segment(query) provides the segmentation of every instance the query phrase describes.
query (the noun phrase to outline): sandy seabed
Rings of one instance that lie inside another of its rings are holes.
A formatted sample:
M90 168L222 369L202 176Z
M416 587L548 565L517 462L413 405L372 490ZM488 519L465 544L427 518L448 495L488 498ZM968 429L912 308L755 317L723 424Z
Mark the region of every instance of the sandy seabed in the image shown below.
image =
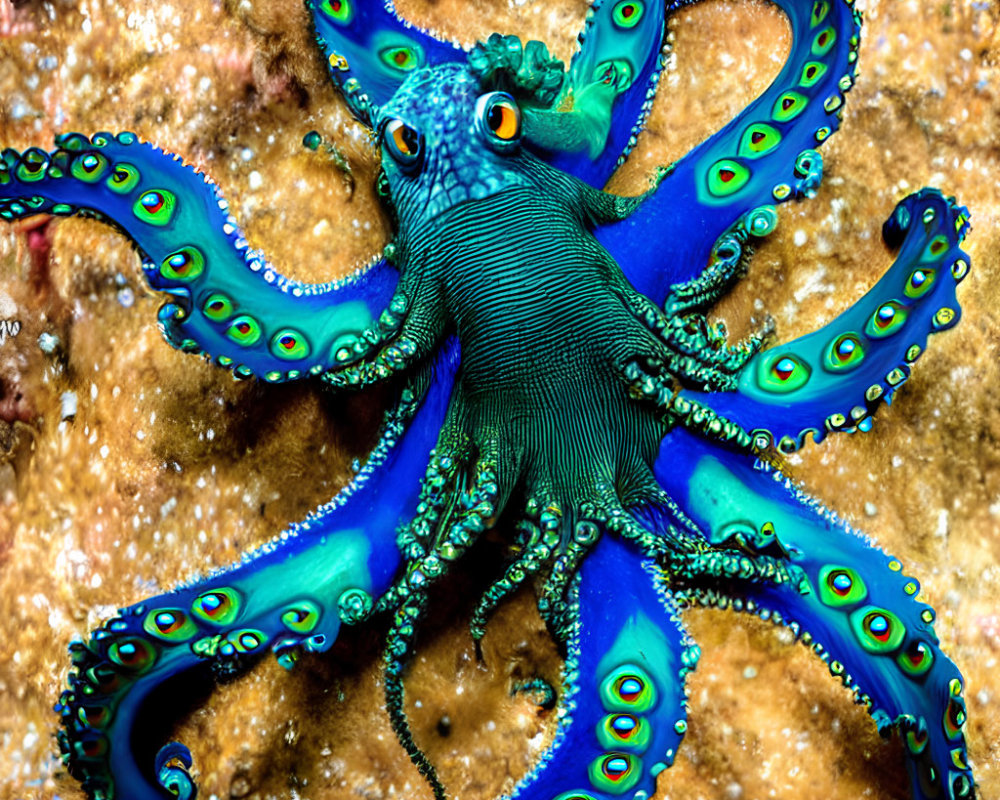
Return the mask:
M72 219L45 226L0 226L0 318L20 320L22 329L0 348L0 798L83 797L55 757L53 705L66 678L66 645L123 607L214 565L228 564L334 494L375 439L379 395L332 399L312 386L269 387L245 383L164 345L154 325L159 300L143 288L138 260L122 237L92 221ZM900 558L938 612L937 632L967 680L969 750L983 799L1000 797L1000 315L1000 158L1000 9L995 1L867 2L859 82L849 95L843 129L823 148L826 178L815 200L781 207L779 228L756 253L748 276L715 311L739 337L769 312L786 340L823 325L859 297L891 263L878 231L898 199L924 185L937 185L970 207L974 229L966 243L974 269L958 291L964 317L957 329L932 339L912 378L866 436L834 436L790 459L804 487ZM49 147L56 131L133 130L209 172L221 185L251 242L294 278L322 281L340 276L381 248L390 233L371 190L378 161L327 80L309 39L306 12L296 0L154 4L140 1L0 2L0 145ZM869 719L819 661L779 629L734 613L697 610L684 618L705 654L692 679L689 730L676 765L660 776L657 798L908 798L901 747L879 739ZM193 748L202 798L430 798L430 793L396 741L382 707L378 630L351 632L327 655L303 660L290 675L268 658L250 674L189 705L174 734ZM551 736L554 719L507 691L512 679L541 675L558 684L560 658L525 592L492 621L478 663L466 629L471 600L481 588L473 567L449 588L469 603L436 602L435 622L423 636L407 684L415 735L456 797L492 799L532 767ZM789 45L787 26L774 6L712 0L673 16L674 55L640 146L609 186L620 193L640 192L654 167L672 162L739 112L776 75ZM402 14L466 43L496 30L545 41L567 59L587 5L580 0L400 2ZM311 128L341 148L351 173L300 144ZM57 335L62 344L52 357L36 346L42 331ZM76 397L76 418L60 423L61 396Z

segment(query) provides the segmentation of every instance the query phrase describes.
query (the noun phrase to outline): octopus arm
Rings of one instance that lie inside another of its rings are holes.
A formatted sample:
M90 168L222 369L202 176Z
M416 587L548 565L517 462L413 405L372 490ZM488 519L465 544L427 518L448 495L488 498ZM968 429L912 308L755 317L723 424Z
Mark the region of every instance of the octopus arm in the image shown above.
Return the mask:
M675 606L663 588L660 569L651 562L644 562L640 553L620 538L605 534L581 565L579 577L569 594L573 620L568 645L559 726L554 743L533 771L521 781L510 797L537 800L611 800L616 797L650 797L654 792L656 775L671 764L686 728L685 675L696 666L699 652L682 627Z
M187 770L192 761L188 749L173 741L154 756L143 748L150 725L150 699L161 699L182 673L189 679L233 678L270 649L284 667L291 668L301 652L320 652L330 648L343 624L358 624L370 614L375 600L390 586L402 563L395 541L397 527L408 520L417 503L421 479L445 416L457 365L457 345L453 340L415 382L403 390L397 405L388 415L381 439L356 479L330 502L233 566L129 607L94 631L89 641L71 644L74 665L57 709L64 725L59 737L64 761L93 798L193 798L196 790Z
M846 0L779 0L778 4L789 17L793 40L791 53L771 87L721 130L660 175L658 187L630 218L596 231L596 236L620 264L636 290L658 303L665 299L673 283L687 280L702 269L723 233L734 227L751 236L767 233L777 221L772 206L789 198L814 195L822 174L822 160L816 149L839 125L844 105L844 95L854 83L861 14ZM766 207L769 214L752 213Z
M971 798L975 791L962 730L966 715L961 674L940 648L932 608L918 600L919 584L903 573L901 564L765 465L717 448L681 429L666 436L654 469L659 482L715 544L739 542L742 548L783 553L789 564L805 573L806 584L733 581L674 589L680 603L734 607L788 626L816 654L870 712L884 737L897 730L904 739L914 798Z
M971 262L959 247L969 227L967 210L934 189L925 189L901 201L882 229L887 244L900 248L890 269L867 294L826 326L810 334L756 354L739 370L736 391L707 393L685 390L673 401L706 408L748 431L757 449L775 444L783 453L798 450L810 433L817 442L834 430L869 430L873 412L882 401L891 402L893 394L910 375L911 366L925 349L928 335L954 326L960 315L955 286L966 276Z
M62 134L51 154L33 147L22 154L8 148L0 160L0 218L11 220L40 213L96 216L122 230L141 253L145 278L151 287L170 296L158 315L167 342L182 350L207 355L242 378L254 376L277 383L345 368L389 344L400 332L407 302L396 291L399 275L384 259L375 261L339 282L307 285L284 277L248 244L228 211L228 204L208 178L170 155L128 133L113 135L100 132L89 140L80 134Z
M410 73L417 68L448 62L464 62L466 53L457 45L444 41L400 18L391 0L307 0L306 4L311 16L318 45L326 57L330 76L342 92L351 111L358 120L369 127L373 127L378 106L388 101Z
M525 109L526 138L546 161L598 188L602 187L630 153L650 111L662 68L661 50L665 26L665 7L662 0L597 0L588 11L584 29L579 36L579 47L572 59L559 95L549 110Z

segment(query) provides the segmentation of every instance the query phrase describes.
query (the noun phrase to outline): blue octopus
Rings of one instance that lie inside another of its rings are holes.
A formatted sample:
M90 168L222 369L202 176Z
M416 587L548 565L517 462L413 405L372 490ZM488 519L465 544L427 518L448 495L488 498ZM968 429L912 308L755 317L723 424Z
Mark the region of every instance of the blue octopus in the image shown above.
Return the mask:
M621 197L599 190L629 154L649 112L663 64L665 18L687 0L595 0L568 69L540 43L496 34L466 52L400 20L389 0L312 0L306 3L331 76L383 155L377 188L396 232L381 256L340 282L309 286L284 277L246 241L210 180L130 133L61 134L55 150L4 151L0 163L0 216L9 221L38 214L95 216L122 230L139 250L148 284L168 296L158 319L168 343L246 377L272 383L316 378L339 390L385 382L393 398L378 443L349 487L239 563L125 609L70 649L73 665L59 704L62 759L92 798L194 798L190 751L171 741L147 761L134 752L146 702L176 677L233 679L269 650L290 670L302 653L327 651L342 628L376 619L388 627L384 655L386 706L398 738L440 799L449 793L411 734L403 703L403 678L430 592L489 530L504 538L507 556L474 608L470 635L481 640L491 613L523 584L535 587L539 611L565 653L559 730L550 749L509 796L546 800L647 799L673 761L686 729L685 677L698 663L699 649L682 628L679 610L694 605L730 607L784 623L868 709L881 733L903 736L914 798L972 798L976 789L965 755L963 677L939 647L932 609L917 599L919 586L894 559L795 487L782 471L783 456L832 432L868 430L875 410L904 384L930 333L953 327L959 316L955 287L969 271L967 210L932 188L900 201L882 230L897 259L869 292L827 327L769 348L770 329L735 343L705 314L745 274L753 241L773 231L780 202L814 195L823 171L818 148L836 129L855 76L861 17L849 0L778 0L794 31L791 54L772 86L726 127L654 177L641 197Z

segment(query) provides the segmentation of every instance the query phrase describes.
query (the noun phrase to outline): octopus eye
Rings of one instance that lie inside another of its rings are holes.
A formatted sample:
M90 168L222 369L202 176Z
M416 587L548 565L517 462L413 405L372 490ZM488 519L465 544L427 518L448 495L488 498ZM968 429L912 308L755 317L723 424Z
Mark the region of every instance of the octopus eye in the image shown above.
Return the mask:
M521 121L519 108L511 96L502 92L495 92L480 97L476 105L477 120L489 144L502 152L517 146L521 133Z
M384 138L390 154L397 163L406 170L414 170L418 168L423 156L424 140L417 130L398 119L392 119L386 123L384 131Z
M633 0L624 0L616 5L612 12L612 17L615 25L622 29L630 29L636 26L642 18L644 11L644 3Z

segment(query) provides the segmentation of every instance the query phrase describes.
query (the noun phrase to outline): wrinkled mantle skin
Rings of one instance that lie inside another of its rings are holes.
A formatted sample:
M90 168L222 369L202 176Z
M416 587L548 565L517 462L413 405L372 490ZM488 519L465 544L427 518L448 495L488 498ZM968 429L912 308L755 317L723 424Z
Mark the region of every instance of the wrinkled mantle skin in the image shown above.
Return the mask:
M396 233L382 256L341 282L311 286L289 280L247 245L213 183L131 133L63 134L53 150L4 151L0 163L0 217L90 214L120 229L141 253L147 282L168 296L158 319L168 343L245 377L273 383L318 378L339 391L386 382L394 399L377 445L354 481L334 499L237 564L127 608L70 649L73 666L58 705L63 762L93 798L193 798L197 791L185 745L142 740L149 704L183 674L193 680L235 680L269 650L290 670L303 652L325 652L346 623L386 627L386 708L399 740L440 799L449 792L409 731L402 680L432 589L488 530L508 544L506 559L479 598L469 632L478 643L491 613L521 585L534 587L539 610L567 658L561 687L536 679L510 687L560 707L561 724L551 749L508 796L556 800L647 799L673 761L686 729L685 678L700 658L677 613L689 605L732 607L787 625L867 707L881 733L903 737L913 798L973 798L974 780L965 758L963 677L939 647L932 611L901 564L792 485L781 472L782 456L834 432L869 430L873 412L906 381L930 334L953 327L960 315L955 289L971 266L960 246L968 230L968 211L936 189L926 188L900 201L881 231L897 258L877 285L829 325L789 343L773 344L770 329L734 343L705 314L746 272L752 241L774 230L780 202L813 196L823 175L819 147L836 129L856 73L860 15L844 0L780 0L794 30L791 55L772 86L730 124L651 180L648 192L632 199L599 189L628 154L646 118L660 72L665 17L681 5L629 0L595 2L569 68L550 58L543 44L494 35L466 52L404 23L389 4L328 0L309 6L319 48L351 111L383 152L378 188Z

